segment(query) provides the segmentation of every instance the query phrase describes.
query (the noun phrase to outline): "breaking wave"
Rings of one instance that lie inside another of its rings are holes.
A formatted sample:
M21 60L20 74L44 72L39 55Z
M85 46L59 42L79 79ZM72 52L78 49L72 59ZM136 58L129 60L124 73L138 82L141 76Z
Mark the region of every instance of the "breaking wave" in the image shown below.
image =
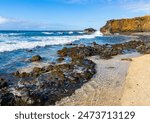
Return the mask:
M15 32L10 34L0 34L0 52L9 51L11 51L21 49L31 49L36 47L39 46L43 47L49 45L61 45L71 43L75 41L77 41L81 39L86 39L95 38L97 36L102 36L98 33L96 33L92 35L87 35L71 36L67 35L69 36L33 36L29 37L23 36L16 36ZM41 33L48 34L53 34L50 32L43 32ZM68 32L68 34L72 34L74 32ZM57 32L62 34L64 32ZM10 35L15 35L13 36L8 36ZM18 33L17 33L18 35L20 34Z

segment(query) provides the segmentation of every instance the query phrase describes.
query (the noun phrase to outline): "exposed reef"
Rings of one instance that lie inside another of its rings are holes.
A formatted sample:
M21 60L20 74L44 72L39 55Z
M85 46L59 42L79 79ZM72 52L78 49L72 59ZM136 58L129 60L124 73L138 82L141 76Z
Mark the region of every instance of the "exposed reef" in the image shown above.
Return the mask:
M38 67L34 67L32 71L29 73L25 72L19 73L21 72L17 71L8 76L1 76L0 83L1 81L0 88L0 105L5 106L17 106L17 105L21 106L25 106L40 105L38 106L45 105L55 105L55 102L67 96L69 96L73 94L76 89L80 88L82 85L90 80L96 72L95 67L95 62L94 64L91 60L85 59L78 59L74 60L73 58L72 62L68 63L55 64L51 64L45 67L40 68ZM15 80L12 79L14 76ZM8 79L3 79L6 78Z
M124 54L128 51L135 51L139 52L143 54L149 54L150 52L150 44L149 42L137 41L131 41L125 43L112 45L108 44L104 45L100 45L94 42L89 46L79 45L74 47L68 48L64 47L63 49L58 51L58 56L61 58L58 58L59 64L50 64L44 67L34 67L32 71L28 73L27 72L23 72L21 73L18 71L7 76L3 75L0 76L0 105L55 105L56 102L67 96L68 96L72 95L75 91L76 89L81 88L82 85L90 80L96 72L95 67L95 63L86 57L98 55L102 58L105 59L109 59L113 56L115 56L119 54ZM66 59L66 57L70 57L70 61L65 63L64 64L64 59ZM132 60L130 59L122 59L125 60Z

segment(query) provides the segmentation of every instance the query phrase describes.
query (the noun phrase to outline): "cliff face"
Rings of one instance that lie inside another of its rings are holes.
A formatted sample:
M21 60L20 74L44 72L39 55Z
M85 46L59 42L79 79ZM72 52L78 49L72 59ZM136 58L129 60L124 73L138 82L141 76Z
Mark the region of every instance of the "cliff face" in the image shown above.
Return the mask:
M106 25L99 30L104 34L108 34L121 33L126 33L141 32L150 32L150 15L148 16L139 17L128 19L123 19L115 20L111 20L107 21Z

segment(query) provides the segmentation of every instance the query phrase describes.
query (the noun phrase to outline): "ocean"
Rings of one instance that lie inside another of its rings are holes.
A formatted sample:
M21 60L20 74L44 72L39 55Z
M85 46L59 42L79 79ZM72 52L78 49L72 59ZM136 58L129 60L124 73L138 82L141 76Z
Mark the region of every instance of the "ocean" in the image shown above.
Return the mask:
M99 44L111 44L122 43L130 39L130 37L124 36L104 36L98 31L92 35L88 35L86 34L82 31L0 31L0 74L10 73L14 72L19 69L29 66L31 63L26 59L28 59L35 55L39 55L45 60L41 61L45 63L50 62L55 62L58 57L56 52L64 47L70 47L73 45L68 45L72 43L75 44L79 44L90 45L94 42L98 43ZM30 53L29 50L33 50Z

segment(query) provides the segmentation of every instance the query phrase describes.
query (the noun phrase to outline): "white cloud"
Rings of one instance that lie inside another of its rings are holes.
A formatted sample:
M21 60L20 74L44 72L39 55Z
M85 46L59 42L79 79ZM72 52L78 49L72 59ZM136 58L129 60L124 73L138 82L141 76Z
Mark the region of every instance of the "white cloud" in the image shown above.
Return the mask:
M130 10L134 12L146 12L146 13L150 12L150 3L133 3L135 4L126 5L125 7Z
M132 12L143 12L148 14L149 12L150 14L150 1L148 0L135 0L137 1L133 0L123 0L123 2L121 4L124 8L131 11Z
M10 19L0 16L0 24L6 23L10 21L8 20Z
M112 2L112 0L62 0L66 3L72 4L79 3L83 3L81 4L90 3L88 2L93 3L106 2Z
M92 0L64 0L64 2L69 4L80 3L85 3L90 1Z
M39 30L55 30L55 29L59 30L63 29L67 29L69 30L71 28L77 28L77 26L75 25L64 24L58 23L49 23L39 22L35 22L27 20L18 19L14 18L9 18L1 16L0 17L0 30L33 30L31 29Z
M1 16L0 17L0 24L13 23L21 22L22 21L18 19L18 20L13 18L9 18Z
M37 24L29 22L29 21L20 20L20 19L6 17L0 16L0 29L15 29L28 28L33 26L36 27L37 25Z

